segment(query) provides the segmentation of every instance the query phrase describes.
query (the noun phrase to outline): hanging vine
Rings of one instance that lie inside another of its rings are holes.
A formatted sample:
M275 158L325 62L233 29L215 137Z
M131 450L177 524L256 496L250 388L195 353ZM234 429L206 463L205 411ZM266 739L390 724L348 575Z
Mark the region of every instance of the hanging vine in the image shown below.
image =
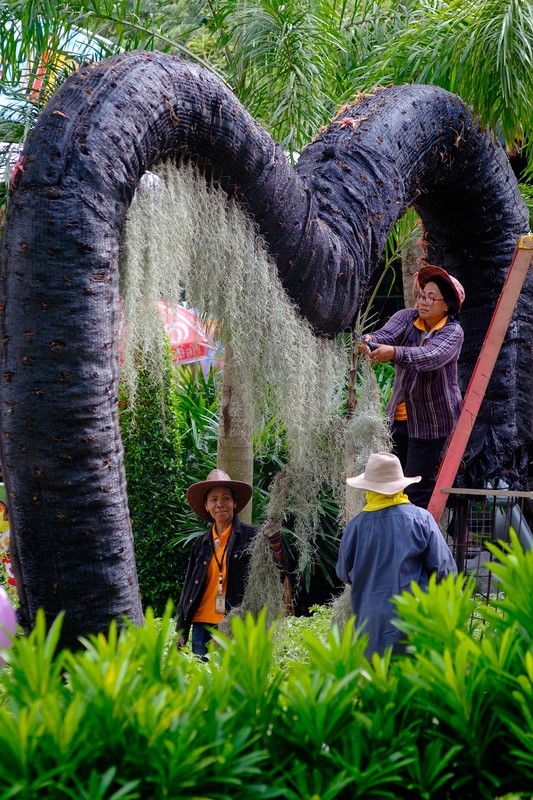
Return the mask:
M189 303L214 322L218 339L225 345L231 339L234 372L238 375L241 399L252 411L254 420L274 416L282 421L288 454L288 463L273 482L266 510L266 530L276 530L290 516L300 574L312 558L319 526L317 495L326 488L331 489L341 509L345 503L345 476L364 460L371 448L384 442L386 434L378 400L363 399L363 416L355 414L349 420L342 410L350 357L342 340L317 338L293 305L280 284L274 264L248 216L215 185L207 183L194 165L166 163L141 183L130 209L124 232L121 278L127 336L124 357L124 378L134 385L135 371L132 356L135 347L143 347L145 360L156 373L160 368L164 343L156 301L180 302L184 293ZM261 592L265 580L252 580L248 583ZM257 558L257 572L263 570L262 560ZM252 598L249 603L254 607L260 600ZM376 384L370 379L364 385Z

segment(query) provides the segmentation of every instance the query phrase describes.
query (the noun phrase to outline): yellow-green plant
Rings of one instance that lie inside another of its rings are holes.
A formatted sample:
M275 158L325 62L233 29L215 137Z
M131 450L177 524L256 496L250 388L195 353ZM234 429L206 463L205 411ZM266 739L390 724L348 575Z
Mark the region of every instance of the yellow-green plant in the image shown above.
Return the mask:
M0 674L0 797L26 800L71 798L96 800L184 798L306 800L313 797L343 800L350 798L405 800L485 800L530 798L533 730L533 671L531 603L522 595L533 571L533 551L524 552L515 537L509 545L495 547L495 571L506 593L496 607L487 606L483 637L472 637L466 624L472 587L461 578L430 584L427 594L414 591L397 599L398 623L407 636L410 655L391 658L390 652L365 659L366 637L354 631L353 619L342 630L309 620L309 632L300 634L301 666L287 662L278 642L291 634L282 621L268 627L265 611L233 620L231 637L216 633L207 664L177 647L170 606L161 620L148 610L144 627L110 628L108 635L90 636L76 652L58 650L61 617L46 634L43 614L39 614L34 631L1 654L8 662Z

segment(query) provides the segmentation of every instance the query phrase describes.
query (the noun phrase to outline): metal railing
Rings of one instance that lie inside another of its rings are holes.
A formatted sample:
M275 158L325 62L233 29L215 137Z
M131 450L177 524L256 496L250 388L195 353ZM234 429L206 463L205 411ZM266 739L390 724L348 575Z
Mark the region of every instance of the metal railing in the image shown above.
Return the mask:
M486 600L499 594L498 581L487 565L496 558L487 548L487 542L509 542L511 531L515 532L524 549L533 549L533 492L491 488L479 489L451 488L441 490L451 496L447 522L441 521L444 533L456 562L459 571L474 578L476 583L476 593Z

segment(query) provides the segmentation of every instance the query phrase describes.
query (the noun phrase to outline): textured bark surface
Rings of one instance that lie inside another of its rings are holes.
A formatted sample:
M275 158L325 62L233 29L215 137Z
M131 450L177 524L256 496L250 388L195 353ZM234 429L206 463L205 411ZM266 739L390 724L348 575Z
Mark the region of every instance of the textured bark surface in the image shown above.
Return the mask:
M252 406L243 395L241 374L234 368L233 350L229 342L224 348L224 366L220 406L217 451L217 466L228 474L233 479L253 485L253 470L254 464L253 441L253 419ZM251 499L239 513L239 518L243 523L252 524L252 509L253 502Z
M138 623L141 619L117 415L118 242L125 215L141 175L158 161L179 157L192 158L240 200L264 236L286 290L320 334L346 330L364 298L366 287L393 222L412 204L424 221L430 258L456 275L464 283L468 299L462 317L467 341L460 366L464 383L472 369L519 236L528 232L527 214L503 149L479 125L459 98L432 86L389 87L348 107L304 150L294 170L280 149L216 77L182 60L161 54L134 52L87 67L66 81L41 115L25 146L23 166L12 195L2 248L2 358L1 444L15 541L24 623L29 629L40 605L51 621L62 608L67 610L63 643L72 643L79 634L106 629L111 619L126 615ZM480 483L498 472L516 486L525 462L524 443L530 440L531 322L528 318L532 289L529 279L483 408L480 428L486 445L470 465L467 480Z

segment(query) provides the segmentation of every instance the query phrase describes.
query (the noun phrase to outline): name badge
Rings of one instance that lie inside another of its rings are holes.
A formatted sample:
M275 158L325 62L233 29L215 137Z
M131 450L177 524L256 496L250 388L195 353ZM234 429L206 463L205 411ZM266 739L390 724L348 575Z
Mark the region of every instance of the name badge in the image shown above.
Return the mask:
M216 595L215 604L215 609L216 613L226 614L225 613L225 595L223 594L218 594Z

